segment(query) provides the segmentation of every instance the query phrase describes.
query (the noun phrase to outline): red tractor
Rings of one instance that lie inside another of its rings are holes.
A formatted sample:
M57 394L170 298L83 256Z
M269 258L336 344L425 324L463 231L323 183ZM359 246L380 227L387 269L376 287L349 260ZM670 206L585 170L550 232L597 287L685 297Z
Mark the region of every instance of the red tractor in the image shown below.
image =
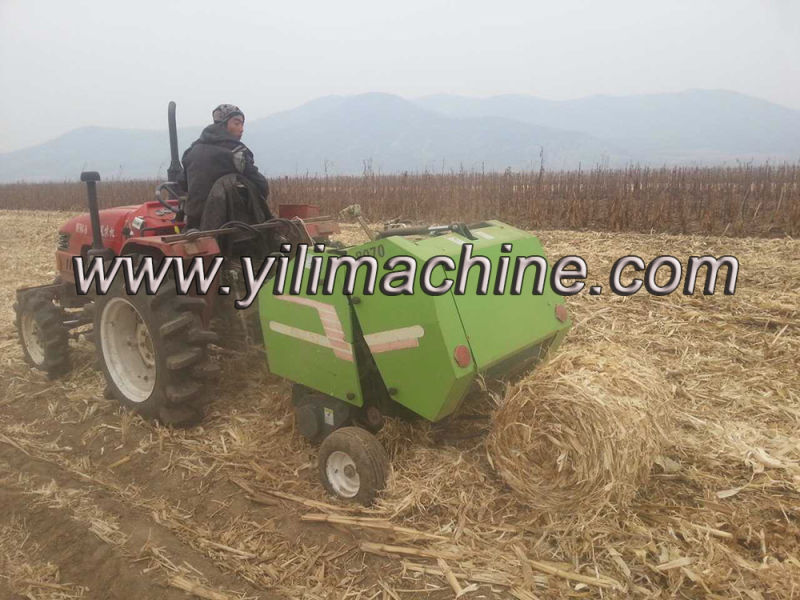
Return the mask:
M59 230L56 254L56 279L51 284L17 290L16 325L27 362L55 378L70 370L69 340L91 325L91 338L96 345L99 363L107 383L106 391L128 408L171 425L194 424L202 414L197 401L203 389L203 381L214 377L220 368L208 358L207 346L218 341L218 330L230 331L231 324L245 321L242 311L235 311L232 301L214 302L221 283L236 290L238 261L226 260L208 295L180 294L174 285L162 284L154 295L143 291L131 295L119 276L106 294L78 294L73 256L82 256L86 262L98 256L106 260L118 256L131 256L135 262L148 255L156 261L166 257L210 259L235 249L237 244L257 242L264 253L278 252L282 245L325 240L339 229L334 221L316 215L316 207L304 205L280 206L278 218L257 224L230 223L217 230L184 232L182 198L174 182L180 171L174 103L170 103L168 115L172 159L167 182L157 186L154 200L138 205L98 210L96 183L100 178L96 172L83 172L80 179L87 184L89 213L68 220Z

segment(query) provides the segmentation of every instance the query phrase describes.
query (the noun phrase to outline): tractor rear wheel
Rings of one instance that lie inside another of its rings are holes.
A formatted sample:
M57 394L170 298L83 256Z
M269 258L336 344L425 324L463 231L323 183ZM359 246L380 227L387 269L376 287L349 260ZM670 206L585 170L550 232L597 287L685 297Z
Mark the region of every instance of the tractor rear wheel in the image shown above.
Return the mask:
M216 334L204 328L200 315L205 307L205 301L196 297L178 295L170 279L153 296L142 293L128 295L121 283L115 283L107 295L98 297L95 315L95 339L100 364L111 392L124 406L149 418L155 418L167 425L188 426L195 424L203 417L198 401L203 387L199 380L208 371L207 344L216 340Z
M64 327L65 313L64 309L55 305L50 295L34 293L24 297L14 307L16 314L16 326L26 362L32 366L47 373L50 378L55 378L68 372L70 368L70 361L67 331Z
M318 464L321 481L328 492L344 500L355 501L365 505L371 504L379 491L385 487L389 474L390 468L388 456L384 448L374 436L365 430L358 427L344 427L336 430L326 437L320 448Z

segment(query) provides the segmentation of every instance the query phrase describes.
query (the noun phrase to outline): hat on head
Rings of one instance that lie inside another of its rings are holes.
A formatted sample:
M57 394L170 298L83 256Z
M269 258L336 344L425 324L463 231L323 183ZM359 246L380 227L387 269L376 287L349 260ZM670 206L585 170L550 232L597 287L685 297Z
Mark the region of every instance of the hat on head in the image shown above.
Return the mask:
M244 121L244 113L237 106L230 104L221 104L212 111L212 116L214 123L225 122L234 116L240 116Z

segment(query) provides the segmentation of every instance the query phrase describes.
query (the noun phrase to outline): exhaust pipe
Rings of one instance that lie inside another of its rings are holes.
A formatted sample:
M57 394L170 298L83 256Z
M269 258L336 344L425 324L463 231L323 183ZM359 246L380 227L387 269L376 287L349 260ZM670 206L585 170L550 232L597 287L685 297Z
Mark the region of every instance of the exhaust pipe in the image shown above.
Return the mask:
M92 228L92 249L97 250L103 249L102 237L100 227L99 210L96 191L96 182L100 181L100 176L98 172L94 171L81 172L80 178L81 182L87 183L88 206Z
M87 254L90 259L95 256L99 256L103 258L113 258L113 250L110 248L105 248L103 245L96 189L96 182L100 181L100 176L98 172L94 171L81 172L80 178L81 182L85 182L87 186L88 206L92 230L92 247Z
M176 119L176 102L170 101L168 105L168 119L169 137L171 160L170 165L167 171L167 178L169 182L177 182L182 170L178 154L178 145Z

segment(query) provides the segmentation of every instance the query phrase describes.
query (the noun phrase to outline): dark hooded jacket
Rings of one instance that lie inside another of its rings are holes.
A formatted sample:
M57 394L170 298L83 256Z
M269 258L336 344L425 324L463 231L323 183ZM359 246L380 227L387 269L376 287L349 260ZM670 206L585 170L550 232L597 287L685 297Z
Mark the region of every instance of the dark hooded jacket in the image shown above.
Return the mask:
M180 183L184 190L188 192L188 199L184 208L187 219L187 227L199 227L207 198L214 184L221 176L239 173L252 183L261 195L260 200L265 203L268 195L268 183L255 165L252 152L243 144L228 132L225 123L216 123L206 127L199 138L185 152L182 159L183 167Z
M239 173L223 175L214 183L208 195L199 225L200 230L209 230L221 228L226 222L235 221L253 224L264 222L272 217L268 207L262 200L258 188L248 179Z

